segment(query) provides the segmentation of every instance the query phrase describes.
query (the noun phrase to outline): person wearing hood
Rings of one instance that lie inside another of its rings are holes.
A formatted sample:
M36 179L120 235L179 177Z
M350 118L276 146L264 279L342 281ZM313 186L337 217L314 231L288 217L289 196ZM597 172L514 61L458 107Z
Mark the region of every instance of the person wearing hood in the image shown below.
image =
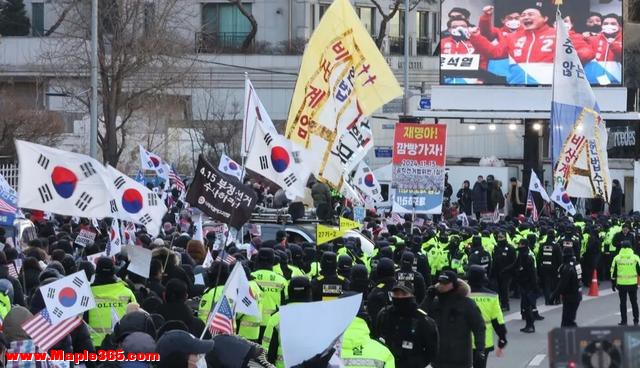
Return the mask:
M499 231L496 236L497 244L493 253L494 266L492 270L495 279L497 280L499 299L502 311L510 311L509 298L509 291L512 279L513 279L513 272L510 266L516 261L516 253L512 245L508 242L504 231Z
M370 283L368 272L366 266L361 264L355 264L351 270L349 279L350 291L362 293L363 303L366 305L369 293Z
M413 288L415 297L417 302L421 303L425 296L426 290L426 285L423 276L418 272L414 271L413 267L415 258L413 253L406 251L401 255L400 262L400 267L398 271L396 271L395 277L398 282L410 283Z
M637 326L639 321L639 314L637 298L638 280L638 275L640 275L640 258L634 253L631 242L623 241L620 245L622 248L617 256L613 260L611 266L612 289L619 292L621 320L620 325L627 325L627 298L629 299L632 309L634 326Z
M343 291L349 289L349 280L337 274L337 258L335 253L331 252L326 252L322 255L321 262L321 268L320 275L311 279L311 286L313 298L313 301L324 301L336 299Z
M158 340L156 346L156 352L160 355L160 359L157 363L157 368L194 368L207 366L205 355L214 349L215 345L213 341L207 340L201 340L185 331L179 330L171 330L162 335Z
M116 268L111 258L101 257L97 260L95 279L91 287L97 306L86 313L86 321L92 329L91 336L94 346L100 346L104 338L107 334L112 332L112 310L114 310L120 319L126 312L127 303L138 303L133 293L124 282L116 278Z
M470 298L473 299L480 310L484 321L486 330L485 337L485 349L483 354L474 353L474 368L487 368L488 353L494 350L494 330L498 337L498 343L496 353L497 358L502 356L502 351L507 344L507 332L503 314L500 305L499 299L497 294L486 287L489 281L485 269L476 265L469 267L468 275L468 279L471 290Z
M348 255L344 254L338 256L337 273L340 276L346 279L350 278L351 271L353 267L353 259Z
M525 333L534 333L535 329L534 322L536 318L534 314L538 292L537 282L535 261L531 253L526 239L521 239L518 248L518 254L515 262L513 266L515 274L515 278L521 295L521 308L527 326L520 330Z
M21 325L33 316L29 310L21 306L17 306L9 312L4 320L3 327L3 332L7 342L9 344L6 353L44 353L36 345L28 334L22 329ZM31 359L26 361L22 359L19 361L7 362L7 367L26 367L41 368L48 367L47 362L37 361L32 355Z
M429 317L425 311L419 308L414 294L413 283L409 282L398 281L391 289L391 304L381 310L377 316L373 335L388 347L395 359L395 365L399 367L416 368L422 368L432 363L438 354L439 340L438 328L435 321Z
M258 252L257 256L256 269L251 275L256 284L263 290L262 299L262 314L260 334L259 339L262 339L265 330L269 319L278 309L285 299L285 293L287 285L287 280L273 271L275 256L273 249L267 248L261 248Z
M379 260L375 269L375 274L372 278L372 280L375 285L370 291L367 300L367 307L374 330L378 314L382 309L390 303L389 295L396 282L395 277L395 267L393 262L391 259L384 257Z
M187 286L189 294L189 297L193 297L193 286L194 282L182 266L180 266L181 258L180 254L172 251L168 248L160 247L152 250L152 259L159 259L163 268L163 275L162 282L165 287L169 280L177 278L183 281Z
M164 303L159 307L158 312L166 320L179 320L184 322L188 327L191 334L198 336L201 334L205 327L204 323L196 317L194 317L194 312L187 304L187 286L180 280L175 279L170 281L167 284L164 299Z
M572 248L565 248L563 251L563 262L558 271L558 283L556 288L551 295L552 299L556 299L559 295L562 297L562 314L561 327L577 327L576 321L577 311L582 298L581 281L582 276L581 265L576 261Z
M472 240L471 246L469 250L468 263L469 266L475 265L479 266L483 268L487 274L491 273L492 262L490 253L483 247L482 242L482 238L475 236Z
M276 312L269 318L262 340L262 347L267 353L267 360L278 368L283 368L284 364L282 348L279 333L280 317L280 313ZM287 288L288 294L287 304L302 303L312 302L312 286L307 278L303 276L299 276L291 279Z
M439 275L437 284L427 289L427 295L421 306L436 323L440 336L440 342L437 357L432 363L433 368L468 368L473 365L474 355L472 340L475 341L475 359L483 359L485 344L485 324L480 310L474 301L469 298L470 290L468 284L458 278L456 273L452 271L445 271Z
M551 298L551 294L557 286L557 271L562 262L562 250L559 244L555 240L555 233L553 230L549 230L545 241L539 250L536 262L538 269L546 305L552 305L559 304L558 299Z

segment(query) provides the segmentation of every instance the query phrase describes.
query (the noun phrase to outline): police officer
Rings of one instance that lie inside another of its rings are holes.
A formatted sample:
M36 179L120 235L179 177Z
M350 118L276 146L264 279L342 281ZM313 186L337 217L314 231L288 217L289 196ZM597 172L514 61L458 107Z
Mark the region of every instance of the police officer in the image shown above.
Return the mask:
M353 266L351 271L349 281L350 290L359 293L363 293L363 303L366 305L369 293L370 286L370 282L366 266L361 264L357 264Z
M612 244L616 249L616 253L618 253L622 247L621 244L624 240L630 243L632 248L632 250L635 245L635 236L631 231L631 227L629 223L624 223L622 226L622 230L614 235L612 240Z
M507 332L503 314L500 305L498 295L486 287L488 281L485 269L477 265L469 266L468 279L471 290L470 298L473 299L480 310L484 321L486 330L485 335L485 345L484 354L474 353L474 359L473 368L486 368L489 351L490 352L494 350L494 330L498 336L498 348L496 355L501 357L503 348L507 345L507 340L506 336Z
M551 297L555 300L558 296L562 296L562 301L563 305L561 327L575 327L577 326L575 321L579 305L582 299L581 283L582 273L580 264L576 260L571 247L567 247L563 249L563 262L558 271L558 276L559 282Z
M639 316L637 299L638 277L640 273L640 259L633 251L631 243L627 241L622 241L620 245L621 249L618 255L613 259L611 267L612 289L619 292L621 320L620 325L627 325L627 309L626 304L628 296L632 308L633 318L634 325L638 325Z
M389 295L395 283L395 273L394 264L392 260L388 258L381 258L376 265L374 282L375 286L370 290L367 302L368 313L369 313L371 319L372 325L375 325L377 318L379 312L390 303L390 299Z
M338 262L337 271L338 275L344 277L342 278L348 279L350 276L351 270L353 266L353 260L349 255L343 254L338 257Z
M348 290L349 286L349 280L337 274L336 254L332 252L326 252L322 255L321 262L321 268L320 275L311 280L312 297L314 301L323 301L335 299L342 294L343 290Z
M428 365L436 358L439 344L438 330L436 324L423 310L419 309L414 295L414 291L410 283L399 283L391 288L392 304L384 308L378 315L375 326L373 336L377 338L389 348L393 354L396 367L423 368Z
M12 283L7 279L0 279L0 317L4 320L6 316L12 308L14 297L14 289Z
M420 303L424 299L426 290L425 282L421 274L413 270L413 266L415 258L413 253L405 251L401 256L400 261L400 267L394 276L399 283L410 283L413 287L416 300Z
M551 298L551 295L557 286L557 272L562 262L562 250L559 245L555 242L555 232L551 229L547 234L547 238L538 253L537 260L538 269L546 305L551 305L558 304L557 299Z
M275 313L284 300L285 289L287 285L286 279L276 273L272 270L275 257L273 249L267 248L261 248L258 253L257 257L256 270L251 274L255 281L262 290L262 308L261 331L259 339L261 339L270 316Z
M504 231L499 231L496 236L497 244L494 250L493 256L494 264L492 271L498 285L498 289L499 299L502 311L510 311L509 300L509 291L514 272L509 268L515 261L516 257L516 253L513 247L508 243Z
M476 236L472 238L471 247L469 251L468 262L468 266L477 265L483 268L487 274L490 274L491 268L491 258L490 253L485 250L482 243L482 238Z
M520 239L518 247L518 254L514 266L515 278L518 285L521 297L521 309L527 325L519 331L526 333L535 333L534 319L535 321L534 310L536 305L537 293L537 285L535 261L531 255L527 239Z
M122 318L126 312L127 304L137 302L133 292L127 287L126 283L116 278L116 271L114 263L111 258L101 257L97 260L95 279L91 287L96 303L96 307L88 311L87 316L87 322L91 328L91 338L93 343L96 347L101 345L106 335L112 332L112 311L114 309L119 318Z
M279 334L280 315L278 311L269 318L262 340L262 347L267 353L267 360L278 368L284 368L283 354ZM287 304L311 302L311 286L307 277L293 277L287 287L288 295Z

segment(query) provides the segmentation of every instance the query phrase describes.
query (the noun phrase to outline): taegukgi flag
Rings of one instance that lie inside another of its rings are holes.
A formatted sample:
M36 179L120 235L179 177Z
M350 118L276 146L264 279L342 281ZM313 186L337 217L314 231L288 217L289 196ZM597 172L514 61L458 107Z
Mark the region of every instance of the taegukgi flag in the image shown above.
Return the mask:
M84 271L79 271L61 279L40 287L41 293L51 320L51 324L55 325L59 322L82 313L97 306L92 292Z

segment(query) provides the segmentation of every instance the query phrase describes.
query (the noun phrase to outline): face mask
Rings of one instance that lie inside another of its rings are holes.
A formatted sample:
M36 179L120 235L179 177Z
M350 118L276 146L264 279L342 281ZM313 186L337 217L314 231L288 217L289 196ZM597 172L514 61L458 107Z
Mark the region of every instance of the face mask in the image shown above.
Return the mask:
M499 246L503 247L507 245L507 241L504 239L500 240L497 241L499 242L497 242Z
M591 26L587 26L587 30L592 33L600 33L602 29L602 26L598 25L595 25Z
M619 31L619 27L615 25L603 25L602 28L602 32L606 34L615 34Z
M413 312L416 308L417 304L416 305L415 297L410 297L408 298L392 298L392 303L394 308L399 312L404 314L405 313L409 313Z
M512 30L518 29L520 26L520 21L516 19L512 19L505 22L506 27Z

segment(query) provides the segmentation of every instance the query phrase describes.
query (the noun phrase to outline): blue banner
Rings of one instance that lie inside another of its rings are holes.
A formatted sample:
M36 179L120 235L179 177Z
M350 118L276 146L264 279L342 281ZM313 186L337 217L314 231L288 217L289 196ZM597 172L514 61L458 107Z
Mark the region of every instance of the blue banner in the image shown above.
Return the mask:
M17 195L16 191L12 188L2 175L0 173L0 225L5 226L13 226L17 210Z

